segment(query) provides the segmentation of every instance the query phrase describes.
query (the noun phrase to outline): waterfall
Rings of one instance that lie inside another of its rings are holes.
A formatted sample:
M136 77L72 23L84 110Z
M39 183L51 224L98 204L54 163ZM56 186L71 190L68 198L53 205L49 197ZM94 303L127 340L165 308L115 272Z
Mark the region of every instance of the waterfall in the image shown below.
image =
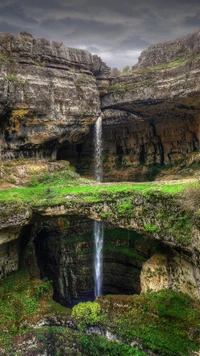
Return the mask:
M95 250L95 255L94 259L95 273L94 279L95 283L94 294L95 292L95 297L98 296L102 295L103 272L103 270L102 251L103 247L104 229L103 222L95 221L94 222L94 230Z
M95 126L94 145L95 149L94 151L95 157L94 155L95 161L95 166L94 175L96 180L100 182L102 181L103 170L102 167L102 117L100 116L97 120Z
M94 267L94 278L95 286L94 290L95 296L96 297L102 294L103 272L103 262L102 257L103 247L104 231L104 227L103 222L98 221L94 221L94 240L95 244ZM103 172L102 165L102 117L100 116L97 120L95 125L94 146L95 147L94 152L95 156L94 158L95 164L95 168L94 175L96 180L100 182L102 181Z

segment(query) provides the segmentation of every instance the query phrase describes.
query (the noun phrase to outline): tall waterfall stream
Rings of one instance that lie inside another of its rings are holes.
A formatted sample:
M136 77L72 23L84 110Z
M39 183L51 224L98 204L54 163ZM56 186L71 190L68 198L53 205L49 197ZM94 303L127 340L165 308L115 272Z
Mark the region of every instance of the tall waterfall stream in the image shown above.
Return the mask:
M95 244L94 265L94 279L95 285L94 289L95 297L101 295L102 295L103 273L103 262L102 255L103 249L104 231L104 227L103 222L99 221L94 221L94 240ZM95 179L100 182L102 181L103 172L102 163L102 117L100 116L97 120L95 126L94 144L95 150L94 149L95 159Z

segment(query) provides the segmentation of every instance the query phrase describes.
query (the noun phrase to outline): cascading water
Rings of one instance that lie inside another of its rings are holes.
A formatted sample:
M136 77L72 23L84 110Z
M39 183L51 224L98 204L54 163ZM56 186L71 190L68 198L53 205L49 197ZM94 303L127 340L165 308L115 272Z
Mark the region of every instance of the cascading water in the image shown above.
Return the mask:
M95 256L94 260L95 272L94 281L95 279L95 290L94 288L95 297L102 295L103 272L103 268L102 253L103 247L104 229L103 222L95 221L94 224L94 230L95 250Z
M100 116L97 120L95 126L94 145L94 155L95 162L94 175L96 180L100 182L102 181L103 170L102 167L102 117Z
M94 290L95 296L96 297L102 294L103 272L103 266L102 253L103 249L104 229L103 222L98 221L94 221L94 237L95 245L94 268L94 276L95 286ZM100 116L97 121L95 125L94 145L95 149L94 151L95 155L95 179L100 182L102 181L103 170L102 167L102 117Z

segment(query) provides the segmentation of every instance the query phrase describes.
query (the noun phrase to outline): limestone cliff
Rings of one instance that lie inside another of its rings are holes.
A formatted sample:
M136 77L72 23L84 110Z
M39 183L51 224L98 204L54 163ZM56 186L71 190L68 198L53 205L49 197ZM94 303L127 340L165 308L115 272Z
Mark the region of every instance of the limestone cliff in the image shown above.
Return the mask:
M2 158L7 159L16 156L34 155L39 154L41 146L44 146L42 152L47 151L46 155L51 156L59 142L66 140L70 142L78 142L82 136L88 132L90 125L94 123L100 113L100 102L99 95L94 75L110 70L99 58L84 50L69 48L60 43L34 38L29 34L15 35L0 33L0 108L1 152Z

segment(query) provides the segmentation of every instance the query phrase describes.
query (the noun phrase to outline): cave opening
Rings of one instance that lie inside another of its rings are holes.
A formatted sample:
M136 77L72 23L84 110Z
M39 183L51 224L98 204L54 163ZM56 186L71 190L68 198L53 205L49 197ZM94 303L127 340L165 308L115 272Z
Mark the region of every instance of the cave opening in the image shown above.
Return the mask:
M69 307L74 305L81 301L92 301L95 299L94 292L94 240L92 230L93 221L86 219L75 217L70 217L70 224L68 219L53 219L41 224L39 229L35 228L36 233L32 242L35 252L35 259L37 262L40 278L47 278L52 281L53 291L53 298L56 302ZM123 294L127 295L140 294L141 289L140 284L140 276L143 264L160 248L160 242L152 240L131 230L119 228L108 224L105 227L103 257L103 285L102 287L103 295L112 294ZM30 251L30 244L27 244L28 247Z

